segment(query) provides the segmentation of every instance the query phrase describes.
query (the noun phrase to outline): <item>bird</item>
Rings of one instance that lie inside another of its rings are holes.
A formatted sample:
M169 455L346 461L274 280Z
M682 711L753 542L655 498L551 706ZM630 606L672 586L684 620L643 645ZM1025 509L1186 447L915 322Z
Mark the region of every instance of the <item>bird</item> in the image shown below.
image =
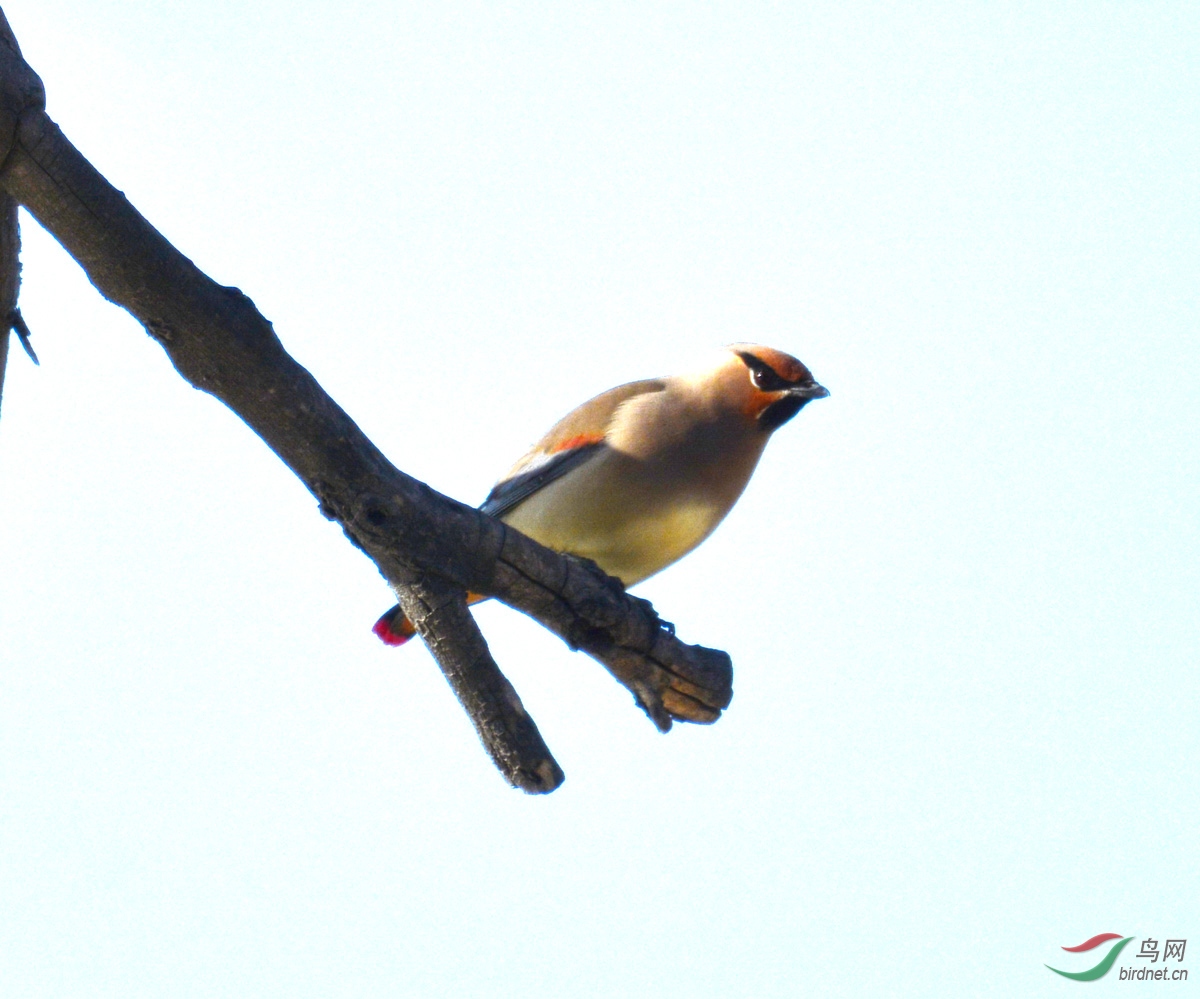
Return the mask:
M628 588L643 581L690 553L713 532L742 494L772 434L812 401L830 395L798 359L779 350L748 342L725 346L705 366L685 374L625 383L588 400L559 421L496 483L479 509L549 548L593 561ZM397 604L379 618L372 630L387 645L403 645L416 631ZM472 604L487 597L468 593Z

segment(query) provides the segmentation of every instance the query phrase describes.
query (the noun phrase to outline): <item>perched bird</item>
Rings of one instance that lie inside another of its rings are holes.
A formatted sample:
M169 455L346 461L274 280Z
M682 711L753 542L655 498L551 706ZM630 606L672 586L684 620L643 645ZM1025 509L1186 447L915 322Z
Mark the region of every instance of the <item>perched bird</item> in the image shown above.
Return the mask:
M558 422L496 484L480 508L551 549L588 558L629 587L666 568L699 545L724 518L744 490L772 433L793 417L809 402L829 395L798 359L772 348L742 343L723 348L715 362L694 373L621 385L589 400ZM398 605L381 616L372 630L388 645L401 645L416 633Z

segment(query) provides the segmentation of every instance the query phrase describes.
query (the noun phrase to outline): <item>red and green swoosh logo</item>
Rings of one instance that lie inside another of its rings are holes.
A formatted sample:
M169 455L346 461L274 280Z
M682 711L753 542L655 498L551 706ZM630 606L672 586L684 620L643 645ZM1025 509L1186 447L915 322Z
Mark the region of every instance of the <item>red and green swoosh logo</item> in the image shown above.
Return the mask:
M1104 976L1111 968L1120 952L1133 938L1121 936L1115 933L1101 933L1076 946L1062 948L1065 952L1078 953L1092 950L1104 943L1114 940L1120 941L1111 947L1103 959L1093 967L1081 972L1067 972L1046 965L1047 968L1064 977L1080 981L1094 981Z

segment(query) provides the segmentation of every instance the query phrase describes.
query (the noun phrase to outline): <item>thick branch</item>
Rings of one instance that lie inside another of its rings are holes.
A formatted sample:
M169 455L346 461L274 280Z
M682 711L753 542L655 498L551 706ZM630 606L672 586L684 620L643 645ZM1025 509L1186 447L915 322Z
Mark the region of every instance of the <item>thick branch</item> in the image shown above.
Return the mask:
M442 495L394 468L303 367L286 353L270 325L240 290L217 285L177 251L76 151L34 99L20 113L15 142L0 172L0 185L30 211L78 261L101 293L139 318L187 382L216 396L238 414L307 485L326 516L339 521L350 540L368 554L408 607L429 606L427 639L434 650L455 640L438 622L462 629L464 622L441 586L493 595L526 613L605 664L664 732L674 719L711 723L731 698L731 665L725 653L684 644L666 631L648 603L631 597L593 565L558 555L479 512ZM495 692L511 690L489 657L483 658L472 634L464 632L456 660L475 664L450 677L453 685L471 688L464 705L501 703ZM522 761L508 776L543 773L547 756L519 747L515 728L502 751L488 745L497 761L511 756ZM497 731L491 721L474 716L479 731Z

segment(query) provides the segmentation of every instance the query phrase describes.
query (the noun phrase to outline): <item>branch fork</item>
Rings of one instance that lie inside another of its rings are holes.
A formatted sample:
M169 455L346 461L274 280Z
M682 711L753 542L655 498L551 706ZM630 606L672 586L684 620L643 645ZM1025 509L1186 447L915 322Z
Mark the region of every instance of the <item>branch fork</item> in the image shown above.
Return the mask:
M465 602L466 591L489 595L528 615L608 668L663 733L676 721L713 723L732 698L732 665L727 653L681 642L647 601L631 596L592 562L555 553L477 510L450 499L395 468L313 377L286 352L271 326L241 291L216 284L173 246L79 153L45 112L44 90L36 73L24 62L9 26L0 11L0 197L9 205L14 242L0 241L0 291L12 286L3 313L16 310L15 204L23 205L73 256L102 295L132 313L162 347L184 379L228 405L293 471L318 500L319 507L379 567L472 720L487 752L509 782L531 793L547 793L561 784L564 776L510 683L501 672Z

